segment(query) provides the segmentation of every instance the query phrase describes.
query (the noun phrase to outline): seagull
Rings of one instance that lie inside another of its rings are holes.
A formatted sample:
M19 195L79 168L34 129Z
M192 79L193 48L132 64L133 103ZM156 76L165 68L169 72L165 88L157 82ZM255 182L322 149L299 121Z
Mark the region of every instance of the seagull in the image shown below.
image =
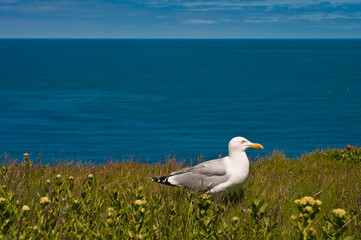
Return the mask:
M173 186L186 188L203 192L210 194L225 192L229 193L238 190L246 180L249 174L249 161L245 151L250 148L264 149L261 144L251 142L245 138L241 137L235 137L228 143L229 155L219 159L211 160L204 162L192 167L187 167L177 171L175 171L166 176L154 177L150 180L163 184Z

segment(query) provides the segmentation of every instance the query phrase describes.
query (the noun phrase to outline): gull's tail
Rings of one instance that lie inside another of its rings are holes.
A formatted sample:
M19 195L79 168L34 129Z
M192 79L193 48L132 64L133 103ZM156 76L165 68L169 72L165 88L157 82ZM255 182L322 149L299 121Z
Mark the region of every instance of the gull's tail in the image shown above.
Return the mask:
M150 181L159 183L172 186L177 186L172 184L168 181L168 178L171 176L167 175L169 176L166 176L154 177L150 179L152 180Z

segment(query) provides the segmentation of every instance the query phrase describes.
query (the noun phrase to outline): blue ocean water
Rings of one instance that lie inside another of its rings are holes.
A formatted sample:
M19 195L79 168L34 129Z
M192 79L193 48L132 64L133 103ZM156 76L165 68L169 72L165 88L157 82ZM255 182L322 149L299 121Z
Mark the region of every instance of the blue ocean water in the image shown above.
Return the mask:
M8 153L10 157L20 158L24 152L32 153L34 158L42 152L42 161L49 162L60 158L90 160L96 163L104 163L107 159L120 160L129 158L150 163L161 161L165 155L176 155L178 160L187 160L195 158L201 154L209 159L214 158L221 154L226 155L228 141L235 136L243 136L264 146L266 150L249 149L249 153L253 156L266 154L278 149L285 152L289 158L320 148L343 147L348 144L361 146L361 40L108 40L82 40L0 39L0 154Z

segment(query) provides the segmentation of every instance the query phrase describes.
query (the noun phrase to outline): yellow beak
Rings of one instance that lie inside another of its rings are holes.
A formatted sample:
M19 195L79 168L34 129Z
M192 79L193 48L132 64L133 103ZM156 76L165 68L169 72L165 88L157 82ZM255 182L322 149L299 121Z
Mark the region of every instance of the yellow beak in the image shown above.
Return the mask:
M248 146L252 148L263 149L263 146L260 144L256 143L252 143L252 144Z

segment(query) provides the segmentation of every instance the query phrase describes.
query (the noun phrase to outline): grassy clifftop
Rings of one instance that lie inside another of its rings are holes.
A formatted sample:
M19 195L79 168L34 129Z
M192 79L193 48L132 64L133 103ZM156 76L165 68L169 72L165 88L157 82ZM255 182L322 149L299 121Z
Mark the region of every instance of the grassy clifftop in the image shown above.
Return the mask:
M240 192L228 195L223 194L210 196L184 189L161 185L150 181L151 176L164 175L182 167L175 159L169 159L165 164L149 165L133 162L112 163L104 165L87 166L64 163L54 166L35 164L26 155L21 163L10 163L8 158L4 156L0 171L0 237L27 239L126 239L130 238L151 239L240 239L244 238L251 239L335 239L351 236L355 239L361 239L361 151L357 149L349 151L330 149L304 155L296 160L287 159L282 153L276 152L251 164L251 174Z

